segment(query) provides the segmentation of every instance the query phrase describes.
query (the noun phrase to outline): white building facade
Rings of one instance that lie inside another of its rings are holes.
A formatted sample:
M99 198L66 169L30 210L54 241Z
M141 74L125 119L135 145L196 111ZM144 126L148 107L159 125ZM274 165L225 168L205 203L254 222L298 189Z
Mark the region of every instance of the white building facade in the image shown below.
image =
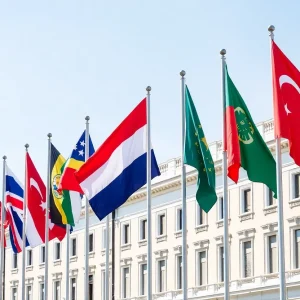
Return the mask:
M279 299L278 259L278 217L276 200L263 184L250 182L242 169L239 184L229 183L229 234L230 290L231 299ZM222 164L221 159L222 142L214 142L210 146L216 169L216 185L218 201L208 214L203 212L195 200L197 173L194 169L187 167L187 218L188 294L189 299L223 299L223 209ZM181 181L180 174L181 159L177 158L160 165L161 176L152 181L152 232L153 262L152 271L153 299L182 299L182 262ZM147 299L147 246L146 191L141 189L116 211L115 236L115 299ZM287 293L288 299L300 299L300 168L294 164L288 153L288 142L282 141L283 181L284 235ZM106 232L105 221L100 222L90 210L90 252L89 256L90 290L90 299L104 300ZM86 300L84 294L84 209L82 219L71 235L70 248L70 300ZM65 296L66 241L56 241L49 242L49 300L63 300ZM33 249L28 248L26 254L26 300L43 300L45 257L44 245ZM10 247L6 249L5 282L5 300L14 300L21 299L21 276L22 254L14 255ZM257 125L259 130L273 153L275 149L272 120Z

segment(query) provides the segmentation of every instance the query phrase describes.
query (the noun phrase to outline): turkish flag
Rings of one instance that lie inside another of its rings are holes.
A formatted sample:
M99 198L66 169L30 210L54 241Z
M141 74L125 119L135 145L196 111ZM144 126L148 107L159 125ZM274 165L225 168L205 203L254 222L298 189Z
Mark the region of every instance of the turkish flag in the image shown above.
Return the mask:
M300 166L300 88L300 72L278 47L274 41L272 41L272 59L273 81L273 93L274 111L275 133L275 138L285 138L289 140L290 151L290 155L298 166Z
M45 232L46 210L46 188L31 159L28 153L26 155L26 187L27 199L26 226L26 235L31 248L41 244L45 243ZM49 227L49 241L57 237L60 241L63 239L66 233L66 228L51 223L50 215L48 211Z

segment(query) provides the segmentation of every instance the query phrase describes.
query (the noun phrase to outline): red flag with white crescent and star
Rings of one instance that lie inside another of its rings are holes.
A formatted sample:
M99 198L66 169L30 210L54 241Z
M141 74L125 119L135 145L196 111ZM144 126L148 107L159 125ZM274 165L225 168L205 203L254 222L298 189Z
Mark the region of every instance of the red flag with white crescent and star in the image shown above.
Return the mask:
M273 92L274 114L275 134L275 138L285 138L289 140L290 151L290 155L298 166L300 166L300 137L299 133L300 121L300 72L278 47L274 41L272 41L272 60L273 82Z

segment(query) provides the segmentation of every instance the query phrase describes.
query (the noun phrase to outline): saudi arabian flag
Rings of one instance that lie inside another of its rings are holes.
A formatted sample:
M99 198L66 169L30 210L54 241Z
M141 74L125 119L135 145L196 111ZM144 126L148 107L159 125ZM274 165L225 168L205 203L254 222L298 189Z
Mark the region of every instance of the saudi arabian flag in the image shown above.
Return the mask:
M187 86L186 85L185 102L186 128L184 159L184 163L197 169L198 175L196 199L201 208L206 212L207 212L213 207L217 200L217 197L215 189L215 171L214 164L200 121L195 107Z
M71 191L61 190L59 188L60 178L66 164L66 160L65 159L54 146L51 142L50 176L51 183L50 198L50 216L52 223L56 224L61 225L69 224L73 226L77 223L80 217L81 205L81 200L80 193Z

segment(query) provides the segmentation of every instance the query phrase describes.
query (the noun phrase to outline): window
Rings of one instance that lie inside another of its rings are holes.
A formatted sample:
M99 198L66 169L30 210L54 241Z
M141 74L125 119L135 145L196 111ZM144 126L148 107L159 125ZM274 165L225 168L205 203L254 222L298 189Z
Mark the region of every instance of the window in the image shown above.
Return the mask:
M26 300L32 300L32 286L28 285L27 287L26 285Z
M165 214L161 214L159 215L158 216L158 236L165 235L166 233L166 218Z
M128 224L124 224L122 228L123 230L123 235L122 244L124 245L129 244L130 236L130 225Z
M93 295L94 297L93 281L93 275L89 275L89 300L93 300L94 299Z
M275 235L273 235L268 237L268 253L269 263L268 270L269 268L269 273L277 273L278 271L278 260L277 241L277 236Z
M102 241L102 250L106 249L106 227L103 228ZM109 229L109 247L111 247L111 236L112 232L111 231L111 226Z
M60 281L54 281L54 284L53 297L54 295L53 299L56 300L60 300L60 285L61 285Z
M161 260L159 261L158 262L158 292L162 292L166 291L166 262L165 260Z
M242 191L242 213L246 213L251 211L251 189L249 188Z
M223 205L224 203L223 196L222 196L218 198L218 219L219 221L223 220L224 216L223 213L224 215Z
M29 249L27 251L27 266L32 266L32 251L33 250ZM31 286L27 286L30 287L31 290Z
M221 246L219 248L219 282L224 282L224 248L225 247Z
M40 247L40 264L46 263L45 262L45 246L44 245Z
M243 270L243 276L244 278L251 277L252 275L252 246L251 241L245 241L247 242L243 242L243 250L242 248L243 254L243 264L242 262Z
M17 288L15 287L14 286L11 290L11 300L17 300Z
M92 252L94 252L94 235L95 234L91 233L89 235L89 250L90 254Z
M76 238L72 238L71 241L71 246L70 253L71 251L70 256L72 257L77 256L77 240Z
M44 296L44 283L40 283L39 286L39 300L44 300L45 299Z
M18 258L17 253L12 253L12 269L17 269L18 267Z
M182 256L180 255L181 256L177 256L177 288L178 290L182 289Z
M294 231L295 237L295 268L298 269L300 268L300 229L298 229Z
M300 198L300 172L299 174L295 174L294 177L294 198Z
M198 205L198 202L196 205L197 209L197 213L196 220L197 221L196 225L198 226L206 224L206 214L202 208Z
M140 240L146 240L147 238L147 219L144 219L140 220Z
M54 245L54 260L60 260L61 258L61 243L59 242L55 242Z
M181 231L182 229L182 209L180 208L176 210L176 231Z
M70 279L70 290L71 300L76 300L76 277L75 279L74 277Z
M130 296L130 278L129 267L124 267L122 270L122 298L129 298Z
M106 287L105 283L106 279L106 273L107 272L103 271L101 273L101 282L102 286L101 289L102 295L102 299L106 299L105 295L106 291ZM111 269L109 272L109 299L111 299L111 292L112 294L111 286L112 288L111 283Z
M206 251L200 251L202 252L198 252L198 284L199 286L206 285L207 283L207 264Z
M147 264L145 263L140 265L140 296L142 296L146 295L147 291Z
M266 207L267 206L271 206L276 204L276 200L273 196L273 192L272 190L268 188L267 199Z

